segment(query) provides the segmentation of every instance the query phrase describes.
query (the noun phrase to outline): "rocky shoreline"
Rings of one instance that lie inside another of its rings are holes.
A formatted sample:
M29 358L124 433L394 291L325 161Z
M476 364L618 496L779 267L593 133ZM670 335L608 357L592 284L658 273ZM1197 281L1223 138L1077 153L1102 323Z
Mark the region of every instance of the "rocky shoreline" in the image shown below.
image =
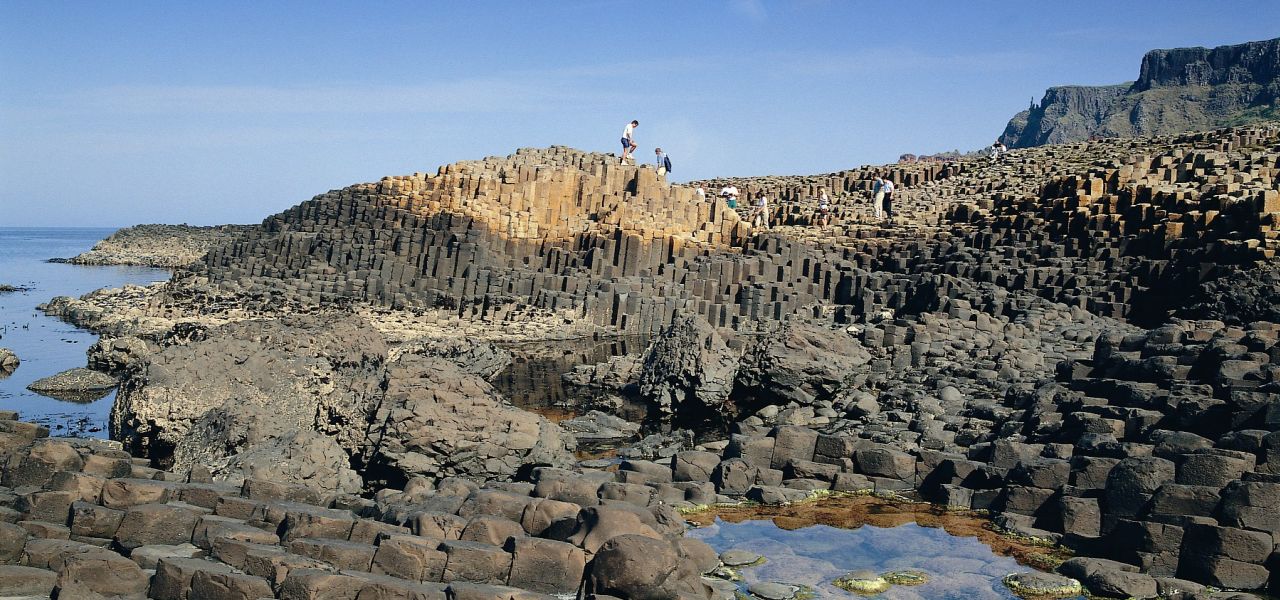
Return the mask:
M212 248L232 240L253 226L241 225L199 226L179 225L146 224L120 229L98 243L90 250L70 258L54 258L50 262L65 262L82 265L127 265L163 268L178 268L187 266L198 260Z
M645 461L623 461L618 469L538 467L520 482L414 478L400 490L384 489L371 498L337 492L319 494L313 487L250 477L237 484L217 480L201 466L178 472L153 469L112 442L47 437L48 429L11 419L12 413L0 416L0 438L10 456L0 479L11 491L0 510L0 559L0 589L25 596L148 598L279 598L289 600L324 598L545 598L579 594L598 597L732 597L734 571L762 559L733 552L718 554L701 541L685 537L684 512L705 510L710 504L746 506L737 498L715 495L713 484L674 461L676 467ZM966 534L980 536L1029 561L1055 561L1044 549L979 527L982 519L968 517ZM794 588L777 597L784 600L798 591ZM802 504L788 510L804 512Z
M674 538L673 510L720 502L788 503L831 492L913 493L955 509L988 511L1001 528L1078 552L1058 570L1102 597L1225 598L1203 587L1252 590L1269 587L1279 524L1268 515L1280 496L1275 438L1280 427L1280 324L1273 322L1275 253L1280 239L1280 126L1270 124L1207 133L1020 149L1001 163L977 161L868 167L825 175L731 180L744 192L765 191L776 199L771 231L752 230L732 209L614 158L555 146L329 192L264 221L161 284L52 299L43 309L104 336L89 352L89 364L122 378L110 430L130 458L250 496L257 485L300 495L402 527L416 509L432 513L430 526L465 531L477 517L507 520L482 526L489 548L450 544L452 534L433 531L413 547L413 580L436 582L422 594L518 595L512 590L462 588L459 581L546 591L514 576L523 537L546 538L574 547L535 545L572 563L562 584L582 593L625 597L719 597L702 575L720 565L706 549ZM516 407L490 384L520 342L553 348L571 338L642 335L645 351L574 368L562 378L605 414L564 425ZM287 556L302 555L337 569L313 580L361 592L375 563L384 543L405 533L354 535L347 516L297 516L297 526L338 518L338 527L290 534L286 508L226 515L273 532ZM625 400L645 408L618 471L575 459L576 436L621 429L608 417ZM900 184L894 223L873 222L866 199L876 174ZM819 186L834 195L833 227L810 225ZM308 584L261 571L276 597L301 597ZM524 527L529 507L549 501L565 513ZM11 505L23 517L25 497L64 490L14 488ZM69 502L50 510L50 522L75 525ZM447 567L457 552L489 566ZM21 443L8 464L20 466L34 452ZM119 532L96 536L129 555ZM1062 580L1028 576L1017 585L1049 585Z

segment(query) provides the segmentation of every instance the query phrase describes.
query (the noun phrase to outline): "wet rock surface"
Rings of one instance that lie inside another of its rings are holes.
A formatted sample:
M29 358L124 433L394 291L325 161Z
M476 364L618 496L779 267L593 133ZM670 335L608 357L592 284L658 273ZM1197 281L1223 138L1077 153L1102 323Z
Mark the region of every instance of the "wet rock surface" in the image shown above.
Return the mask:
M54 375L36 380L27 386L29 390L48 396L71 401L90 401L101 397L117 387L117 380L113 377L104 373L86 368L73 368Z
M18 356L12 350L5 348L0 348L0 376L7 376L13 373L19 367L21 362Z

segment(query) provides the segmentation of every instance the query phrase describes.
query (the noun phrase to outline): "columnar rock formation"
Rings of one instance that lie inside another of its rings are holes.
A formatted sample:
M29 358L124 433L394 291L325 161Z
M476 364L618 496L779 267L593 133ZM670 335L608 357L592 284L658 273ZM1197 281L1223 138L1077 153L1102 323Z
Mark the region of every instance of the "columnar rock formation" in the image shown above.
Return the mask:
M278 291L303 300L357 299L404 307L447 306L479 319L501 320L528 307L583 316L600 325L626 331L658 331L676 311L690 308L696 286L682 280L699 256L711 249L729 248L747 237L747 226L713 199L697 201L692 189L667 186L651 169L620 166L610 157L556 148L548 150L523 150L509 157L459 163L442 168L438 174L390 178L327 193L274 217L233 244L210 253L200 274L229 290Z
M611 158L557 147L444 167L438 174L395 178L330 192L276 216L164 285L51 302L50 309L144 346L117 341L97 354L124 372L117 432L135 449L171 447L179 465L212 464L220 478L287 477L328 493L348 491L354 469L382 500L413 494L414 487L453 476L532 480L533 487L489 484L520 495L588 505L627 498L651 506L735 499L788 502L816 490L917 490L947 505L991 510L1005 528L1061 541L1089 555L1063 567L1095 590L1139 597L1187 579L1220 586L1260 587L1270 579L1273 487L1276 386L1275 253L1280 236L1280 125L1268 124L1193 134L1014 150L1005 160L867 167L823 176L732 179L738 189L772 195L774 228L754 231L713 196L727 180L704 182L709 198L699 201L692 186L670 186L647 168L616 166ZM557 428L505 404L485 383L494 352L419 343L410 332L456 339L524 323L523 335L542 340L583 333L645 333L653 340L644 356L585 367L568 379L651 403L653 421L667 427L696 426L706 443L695 449L672 438L633 450L668 462L633 461L618 474L564 473L541 465L562 463L568 443ZM585 533L569 542L612 565L624 547L643 554L665 545ZM875 222L866 203L874 174L900 184L892 223ZM270 472L270 457L346 457L318 478L286 468ZM163 396L194 397L199 382L220 379L227 391L167 414ZM590 589L637 596L636 580L591 574ZM812 219L819 186L834 197L833 225L817 229ZM275 404L302 435L292 436L252 415ZM632 518L580 512L574 523L630 523ZM671 593L697 578L681 576L644 583ZM470 518L436 494L432 510ZM265 363L288 376L277 382L255 373ZM253 443L222 433L264 431ZM517 511L486 505L515 522Z

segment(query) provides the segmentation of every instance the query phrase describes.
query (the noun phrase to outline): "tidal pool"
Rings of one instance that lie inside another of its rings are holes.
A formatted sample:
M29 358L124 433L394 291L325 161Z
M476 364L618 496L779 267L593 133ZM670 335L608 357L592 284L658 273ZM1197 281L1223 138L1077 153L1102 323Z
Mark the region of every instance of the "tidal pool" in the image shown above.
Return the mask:
M718 552L734 549L748 551L765 557L762 564L736 569L743 579L738 586L744 593L752 583L773 582L804 586L817 598L867 598L932 600L955 599L1017 599L1000 581L1006 574L1048 567L1066 557L1058 551L1000 535L988 527L986 519L976 515L947 512L924 503L894 502L872 497L834 498L792 506L717 509L688 516L693 527L687 535L705 541ZM879 594L861 595L835 587L833 581L857 569L879 572L910 570L926 573L928 581L920 585L894 585Z

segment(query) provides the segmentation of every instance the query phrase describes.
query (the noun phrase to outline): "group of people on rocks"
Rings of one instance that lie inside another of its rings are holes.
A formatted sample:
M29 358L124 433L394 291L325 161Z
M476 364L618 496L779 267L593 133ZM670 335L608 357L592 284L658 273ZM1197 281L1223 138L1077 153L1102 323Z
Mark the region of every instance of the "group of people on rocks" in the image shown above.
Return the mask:
M756 227L769 227L770 219L769 200L763 191L758 191L755 196L755 201L747 219ZM722 188L719 195L728 208L736 210L738 206L738 197L740 192L736 186L731 183ZM700 194L705 197L705 193L699 185Z
M896 187L892 180L876 175L872 190L872 210L875 219L891 222L893 217L892 201ZM755 194L754 203L748 215L748 221L755 227L769 227L770 221L769 199L763 191L759 191ZM824 188L819 188L813 225L821 227L831 224L831 200ZM632 120L624 128L621 140L622 150L621 163L626 164L629 158L634 162L634 153L637 148L634 137L635 128L639 126L638 120ZM728 208L736 210L740 193L737 187L731 183L720 189L719 195ZM670 159L659 146L655 151L655 168L659 175L666 175L672 171ZM998 141L992 148L992 160L1002 157L1006 149ZM696 191L699 201L705 200L706 191L700 184Z

